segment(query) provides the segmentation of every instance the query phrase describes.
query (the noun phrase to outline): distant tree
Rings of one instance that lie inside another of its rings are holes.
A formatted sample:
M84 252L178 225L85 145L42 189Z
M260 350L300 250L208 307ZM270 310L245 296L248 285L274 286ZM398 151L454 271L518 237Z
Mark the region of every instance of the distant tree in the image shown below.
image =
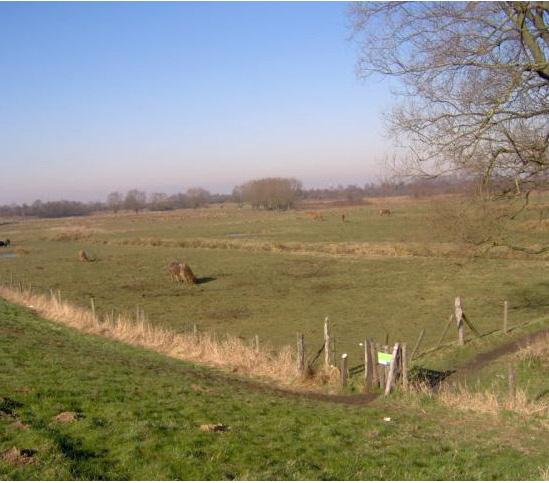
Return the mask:
M144 191L140 191L136 189L128 191L124 200L124 205L125 209L132 210L137 213L145 207L146 203L146 194Z
M190 188L185 193L188 203L191 208L197 208L205 205L209 203L210 197L210 193L206 190L202 188L198 187Z
M241 200L249 203L255 208L262 208L270 210L285 210L293 207L301 192L302 185L299 180L292 178L264 178L250 181L236 188L232 193L238 193Z
M119 192L112 192L107 196L107 200L106 203L110 210L111 209L115 214L119 211L123 204L123 195Z
M170 199L167 194L163 193L152 193L149 198L148 206L150 210L157 211L164 211L174 209L175 207L174 201Z

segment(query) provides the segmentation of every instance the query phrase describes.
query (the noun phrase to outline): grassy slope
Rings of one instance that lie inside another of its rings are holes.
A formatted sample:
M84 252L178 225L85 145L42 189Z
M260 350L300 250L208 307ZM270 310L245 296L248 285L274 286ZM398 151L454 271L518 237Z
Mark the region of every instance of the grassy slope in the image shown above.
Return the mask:
M214 372L186 364L152 353L72 331L36 317L29 312L0 301L0 396L17 400L16 417L0 417L0 451L13 446L37 449L35 464L17 467L0 462L0 477L12 479L177 479L229 479L233 478L286 479L537 479L546 467L549 456L546 431L534 420L527 421L508 417L499 420L469 413L448 412L431 403L407 408L397 401L379 401L375 407L350 407L285 398L268 392L250 392L245 384L225 379ZM51 418L60 411L78 411L84 417L72 424L51 423ZM221 421L232 428L228 433L212 434L199 431L198 424ZM11 426L15 418L31 426L25 431ZM393 418L390 423L382 421L385 415Z
M354 241L412 242L445 241L441 234L433 233L425 218L429 203L406 203L396 206L393 217L378 217L375 206L348 209L350 223L343 224L335 214L328 216L326 222L313 222L301 212L271 213L224 209L185 210L174 213L145 213L138 215L101 216L67 220L41 220L5 226L6 236L31 252L25 256L0 259L0 275L6 278L10 270L39 289L60 288L64 297L87 306L92 295L99 311L124 310L133 312L137 303L144 308L152 322L180 328L195 321L203 327L251 338L255 334L276 344L293 344L296 331L305 331L311 349L320 344L323 318L328 314L336 324L335 332L339 351L349 353L355 361L359 356L358 342L368 335L382 341L387 331L391 338L413 343L420 329L427 328L426 346L436 342L452 309L454 295L460 294L464 299L466 311L480 329L489 330L501 326L502 299L509 299L511 323L517 323L547 314L547 260L450 259L441 257L376 258L346 257L339 258L215 249L182 249L166 247L104 245L96 241L111 241L117 238L164 237L180 240L196 237L230 238L231 234L247 232L249 240L345 242ZM188 260L198 275L216 279L188 291L170 282L163 267L173 257ZM92 240L62 241L43 240L74 227L94 232ZM100 260L93 264L79 264L75 255L82 246L98 254Z

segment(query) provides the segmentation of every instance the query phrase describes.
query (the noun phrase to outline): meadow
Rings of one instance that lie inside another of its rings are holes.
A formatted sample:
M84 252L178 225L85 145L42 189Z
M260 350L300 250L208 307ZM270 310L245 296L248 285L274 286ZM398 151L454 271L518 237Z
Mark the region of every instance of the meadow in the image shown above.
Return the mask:
M459 408L449 409L428 396L392 397L366 405L344 405L315 401L303 396L289 396L272 389L250 385L249 381L99 337L87 335L40 318L28 309L0 302L0 454L0 478L5 479L290 479L356 479L360 480L385 479L548 479L547 421L534 415L527 417L509 411L494 415ZM226 432L205 432L200 429L202 424L223 423ZM5 456L13 448L24 450L25 460L17 462ZM58 417L69 412L74 416L69 420Z
M314 352L322 342L323 319L328 316L333 324L337 353L346 352L354 359L361 357L359 343L366 337L413 343L421 329L426 329L424 348L436 344L453 308L454 296L461 295L466 312L482 333L501 327L503 301L508 299L510 324L520 324L546 315L549 307L548 257L498 251L478 255L434 226L430 217L435 205L455 202L450 196L437 199L375 199L362 206L333 206L320 204L286 212L257 211L232 205L166 212L121 213L52 220L5 220L0 237L11 238L14 257L0 257L0 276L5 281L14 276L38 292L61 291L63 298L88 308L93 297L97 313L123 312L133 314L139 306L151 323L176 330L187 330L195 323L201 330L227 333L250 340L257 334L262 342L278 347L294 343L296 332L304 332L309 350ZM534 209L516 222L516 239L537 244L549 231L546 225L536 226ZM188 262L201 282L193 288L172 282L165 269L173 258ZM78 261L78 250L85 249L98 259L91 264ZM392 216L379 216L380 205L391 207ZM311 209L323 215L324 221L315 220L307 214ZM452 330L446 340L456 338ZM548 203L543 197L537 204Z
M0 477L10 479L543 479L548 478L547 417L549 388L547 338L519 345L477 366L474 358L548 328L548 258L500 249L483 253L456 241L433 224L434 205L455 203L455 198L421 200L402 198L373 200L360 206L311 205L287 212L256 211L234 205L168 212L100 214L72 219L8 219L0 221L0 239L10 238L12 245L0 253L0 294L0 381ZM353 365L363 358L359 343L366 337L413 344L422 328L427 331L415 367L457 371L434 392L426 387L396 392L385 398L353 399L363 388L360 373L342 391L334 381L300 380L295 373L295 335L304 331L308 355L315 353L321 344L324 317L330 316L338 354L349 353ZM466 313L484 336L478 339L468 332L466 346L457 347L455 330L449 331L438 350L430 352L447 323L456 294L462 296ZM536 210L526 210L514 225L513 239L536 246L547 234L547 226L536 222ZM165 267L173 258L188 262L200 281L192 288L172 281ZM507 372L510 365L516 370L517 397L508 396ZM509 301L510 335L501 333L503 300ZM202 431L201 425L223 423L224 432ZM92 262L80 262L78 254L83 248L96 259ZM392 216L379 216L379 208L390 206ZM261 340L259 353L251 345L256 333ZM197 340L192 333L193 323L200 329ZM92 297L97 317L90 312Z

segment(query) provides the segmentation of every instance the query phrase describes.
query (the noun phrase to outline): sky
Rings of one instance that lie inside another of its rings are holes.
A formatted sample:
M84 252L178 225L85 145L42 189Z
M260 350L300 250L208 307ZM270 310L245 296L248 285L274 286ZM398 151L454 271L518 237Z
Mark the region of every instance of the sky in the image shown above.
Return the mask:
M346 2L222 3L0 3L0 203L43 201L60 199L103 200L110 191L133 189L173 193L198 185L215 192L228 193L238 183L264 176L292 176L302 180L306 188L375 181L383 174L383 159L392 147L385 135L381 114L391 108L392 98L387 83L379 79L360 80L356 77L357 46L351 41Z

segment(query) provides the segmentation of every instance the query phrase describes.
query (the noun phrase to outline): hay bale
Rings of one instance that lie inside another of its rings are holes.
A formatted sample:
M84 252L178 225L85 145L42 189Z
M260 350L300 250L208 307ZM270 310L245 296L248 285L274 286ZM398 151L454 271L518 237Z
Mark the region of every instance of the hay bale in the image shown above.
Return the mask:
M55 416L53 419L54 422L67 423L73 422L77 420L79 418L78 417L77 413L70 411L64 411Z

